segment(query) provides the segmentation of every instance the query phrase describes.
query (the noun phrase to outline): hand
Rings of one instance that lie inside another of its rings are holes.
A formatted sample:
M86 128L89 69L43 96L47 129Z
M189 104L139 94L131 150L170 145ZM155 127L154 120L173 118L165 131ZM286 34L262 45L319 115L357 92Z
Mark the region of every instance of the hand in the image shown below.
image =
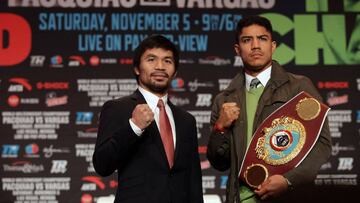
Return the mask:
M216 122L219 127L223 128L227 128L239 117L240 113L240 109L235 102L231 102L229 103L224 103L220 111L220 115L217 121Z
M255 190L255 193L263 200L264 200L270 197L275 197L286 191L288 188L288 183L285 178L281 175L273 175L269 177Z
M154 114L150 108L147 104L140 104L136 106L132 113L132 116L131 121L142 130L149 126L154 119Z

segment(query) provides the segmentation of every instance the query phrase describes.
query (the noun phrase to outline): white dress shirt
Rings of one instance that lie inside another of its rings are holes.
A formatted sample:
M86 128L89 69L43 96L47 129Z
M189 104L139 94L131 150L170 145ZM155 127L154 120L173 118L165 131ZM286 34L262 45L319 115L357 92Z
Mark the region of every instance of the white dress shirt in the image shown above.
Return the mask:
M139 86L138 88L140 92L144 97L149 107L153 112L155 121L160 133L159 122L159 115L160 111L158 107L157 108L158 100L162 99L165 105L165 110L169 119L169 121L171 126L174 144L174 148L176 145L176 132L173 114L167 102L168 100L168 94L160 98L154 94L150 92ZM129 122L131 127L135 133L139 136L143 133L143 129L142 131L136 124L132 122L130 117Z
M271 71L272 67L271 65L270 67L266 69L260 73L255 77L252 76L246 73L245 74L245 82L246 88L249 92L250 86L251 81L255 78L258 78L263 87L265 87L267 83L270 79L271 75Z

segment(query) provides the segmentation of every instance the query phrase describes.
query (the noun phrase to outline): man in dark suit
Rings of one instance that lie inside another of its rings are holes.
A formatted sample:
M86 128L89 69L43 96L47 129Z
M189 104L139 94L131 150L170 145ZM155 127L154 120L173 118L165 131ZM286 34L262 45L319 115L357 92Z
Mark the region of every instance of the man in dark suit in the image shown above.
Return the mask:
M220 93L215 99L213 106L210 125L215 126L211 132L208 146L207 157L214 168L223 171L230 169L227 187L227 202L232 203L237 202L250 203L273 199L291 188L295 189L300 185L313 181L322 164L329 158L331 150L331 143L328 122L325 121L318 139L309 153L299 166L284 174L276 174L268 177L259 187L254 190L238 179L241 164L244 158L246 150L254 132L269 115L300 92L305 91L317 99L321 101L321 97L308 77L292 74L285 71L277 62L271 59L277 44L273 40L271 23L266 18L258 16L251 16L241 19L237 26L236 35L235 52L242 58L244 66L234 78L227 89Z
M129 203L203 203L201 173L198 149L196 123L195 118L187 112L175 106L169 101L167 92L170 82L176 74L179 63L179 54L174 44L164 37L159 35L152 35L144 40L135 51L133 62L134 70L139 87L132 95L118 99L106 102L101 110L98 134L93 159L94 168L99 175L104 176L111 175L116 169L118 173L118 188L114 202Z

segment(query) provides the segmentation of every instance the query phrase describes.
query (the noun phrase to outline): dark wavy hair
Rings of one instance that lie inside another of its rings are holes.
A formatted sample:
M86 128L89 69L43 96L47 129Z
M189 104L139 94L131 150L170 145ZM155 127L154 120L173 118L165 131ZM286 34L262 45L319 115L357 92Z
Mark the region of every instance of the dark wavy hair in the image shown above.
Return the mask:
M253 25L258 25L264 27L270 34L271 38L273 38L273 31L271 23L267 18L260 16L256 16L256 15L254 16L247 16L243 18L238 22L235 35L236 33L235 39L236 43L239 43L239 36L241 35L243 28Z

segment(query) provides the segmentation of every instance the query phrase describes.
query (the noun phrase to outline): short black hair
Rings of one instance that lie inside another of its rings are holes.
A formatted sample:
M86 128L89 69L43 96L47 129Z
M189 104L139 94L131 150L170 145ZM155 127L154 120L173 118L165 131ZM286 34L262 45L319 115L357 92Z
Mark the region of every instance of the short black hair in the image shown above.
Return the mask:
M134 52L133 61L133 66L139 68L141 57L144 53L146 50L154 48L161 48L165 50L171 51L173 54L175 66L175 70L176 72L179 65L179 52L175 45L168 39L165 37L161 35L151 35L143 40L135 50Z
M243 18L238 22L236 30L236 35L235 37L236 43L239 43L239 36L241 35L243 28L253 25L258 25L264 27L270 34L271 38L273 38L273 31L271 23L267 18L260 16L255 15L251 16L247 16Z

